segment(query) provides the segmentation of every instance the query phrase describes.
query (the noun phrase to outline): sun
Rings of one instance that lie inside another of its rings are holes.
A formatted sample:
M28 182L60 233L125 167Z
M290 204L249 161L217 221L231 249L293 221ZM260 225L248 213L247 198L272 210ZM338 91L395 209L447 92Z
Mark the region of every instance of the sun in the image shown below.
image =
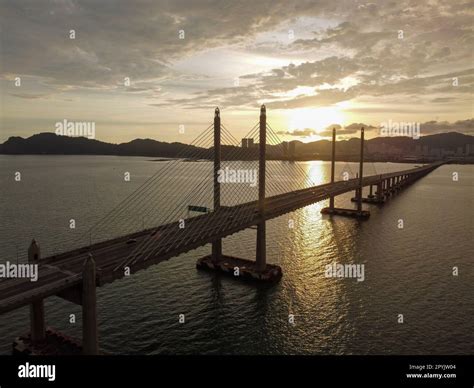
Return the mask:
M308 128L313 130L317 133L322 131L331 124L336 124L343 125L345 121L345 114L341 107L334 106L332 107L308 108L300 108L288 110L288 131L303 130Z

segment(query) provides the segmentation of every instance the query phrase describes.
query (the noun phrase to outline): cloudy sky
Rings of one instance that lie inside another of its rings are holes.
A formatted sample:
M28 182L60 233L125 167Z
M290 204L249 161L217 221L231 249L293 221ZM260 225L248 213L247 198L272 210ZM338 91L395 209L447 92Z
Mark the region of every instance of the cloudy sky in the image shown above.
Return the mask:
M112 142L124 142L138 137L172 141L189 142L212 122L214 106L220 106L223 123L239 139L257 122L259 105L265 102L268 112L268 121L282 138L309 141L326 136L328 125L339 124L341 135L354 136L359 124L370 126L369 137L376 136L380 123L389 121L421 123L421 135L452 130L474 134L472 93L474 81L473 32L473 2L461 0L440 1L436 0L359 1L355 0L271 0L234 1L166 0L146 1L0 0L1 44L0 51L1 119L0 142L11 136L28 136L40 132L54 132L56 122L64 120L95 122L97 139ZM184 134L179 133L180 125L184 125Z

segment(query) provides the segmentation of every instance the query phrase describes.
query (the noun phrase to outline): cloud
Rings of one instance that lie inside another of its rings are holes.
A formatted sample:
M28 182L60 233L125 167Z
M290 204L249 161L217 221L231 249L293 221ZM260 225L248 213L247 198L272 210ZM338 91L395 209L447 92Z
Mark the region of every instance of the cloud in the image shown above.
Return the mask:
M52 95L50 94L36 94L18 93L10 93L11 96L23 99L34 99L47 98Z
M456 101L456 98L454 97L436 97L438 98L434 98L430 101L433 103L439 103L443 104L448 102L452 102Z
M333 128L336 128L336 135L339 137L350 137L353 135L359 135L362 127L364 128L366 133L369 131L378 131L379 127L368 124L360 123L351 123L351 124L344 126L337 124L328 125L323 131L316 131L310 128L291 131L280 131L276 134L298 137L308 137L313 135L317 135L323 137L331 137ZM470 119L460 120L454 122L440 121L431 121L420 123L421 136L439 133L456 132L474 135L474 118ZM378 136L379 132L375 132Z
M332 129L336 127L336 136L347 136L356 134L360 133L362 126L367 131L378 129L371 125L360 123L352 123L352 124L342 127L339 125L331 125L327 127L322 131L317 134L324 137L332 136Z
M355 60L331 57L320 61L298 65L291 65L278 69L273 69L270 75L263 73L258 76L252 74L253 84L236 87L219 88L197 93L191 98L176 99L170 100L168 104L183 104L188 107L197 108L206 102L213 101L212 105L220 105L228 107L257 106L257 100L264 100L269 109L287 109L316 106L327 106L365 96L386 96L390 95L411 96L427 96L438 94L465 95L464 99L469 99L474 85L474 68L456 72L446 72L439 75L410 77L399 75L394 80L377 74L377 65L359 63ZM300 86L314 87L315 95L283 96ZM351 76L354 80L354 85L346 87L338 83L341 79ZM453 86L454 77L458 78L459 86ZM366 72L371 72L373 77L368 76ZM360 74L363 68L366 74Z
M338 124L334 124L327 126L324 130L320 131L315 130L310 128L282 131L277 132L277 134L289 136L300 137L309 137L315 135L323 137L331 137L333 128L336 128L336 134L343 137L351 135L358 134L363 126L366 131L376 130L377 127L361 123L353 123L344 127Z
M232 88L219 88L199 93L188 99L171 100L170 104L181 103L190 108L195 108L211 99L228 107L254 106L258 104L255 100L264 101L270 109L286 109L316 106L325 106L365 96L371 97L393 95L404 101L409 97L431 96L439 104L451 95L467 103L474 86L474 71L469 44L474 43L474 31L464 2L453 5L435 1L429 4L422 3L381 1L376 4L343 3L346 9L331 13L329 4L320 4L321 13L343 20L337 24L315 31L313 37L297 39L293 44L282 46L275 42L277 49L291 53L293 49L309 53L331 46L332 55L319 59L275 68L270 71L240 75L242 86ZM315 88L312 95L284 95L301 86ZM452 87L453 77L459 77L459 86ZM347 85L343 80L351 80Z
M49 2L0 1L0 20L2 27L2 64L0 78L5 80L17 75L33 79L44 88L20 93L10 89L4 94L32 101L49 97L40 92L78 92L75 97L87 99L87 93L121 93L146 107L152 106L161 112L169 107L197 110L212 109L216 106L245 110L265 103L269 109L286 109L328 106L344 101L369 99L376 100L389 96L393 102L379 109L397 113L403 104L414 111L459 114L471 109L472 91L474 86L472 4L469 0L444 1L382 0L371 2L320 0L285 0L235 1L231 0L117 1L58 0ZM220 49L247 55L246 60L264 53L275 65L247 67L245 72L237 67L235 73L222 75L219 56L205 64L212 76L198 87L192 88L196 79L202 79L206 76L196 71L179 70L181 61L189 60L190 67L199 55ZM357 104L352 112L361 112L373 108ZM239 78L239 86L232 87L226 78ZM287 33L291 27L297 39L289 42ZM440 123L427 125L427 130L439 130ZM131 87L125 88L123 83L125 76L131 79ZM70 39L70 30L75 30L75 39ZM472 128L458 125L468 132ZM179 39L181 29L185 39Z
M290 131L280 131L276 133L278 134L290 136L301 137L308 137L313 135L316 134L316 131L312 129L308 128L305 128L305 129Z
M474 135L474 118L469 119L456 121L452 123L444 121L431 121L425 122L420 124L420 130L422 136L430 134L452 132L459 132L467 134Z
M133 80L156 80L177 75L171 68L173 63L184 58L209 49L242 43L259 33L270 29L290 17L311 13L320 13L308 0L302 1L299 7L290 7L287 2L259 1L211 1L197 2L192 0L160 1L154 2L142 1L134 2L123 0L113 1L76 1L60 0L52 2L37 1L33 2L0 2L2 30L9 32L2 35L2 74L23 74L45 78L50 84L86 87L111 87L128 76ZM70 30L75 31L75 39L70 39Z
M349 125L344 127L345 130L350 131L359 131L362 127L366 130L378 129L374 126L361 123L353 123Z
M353 50L359 50L370 51L380 42L386 39L392 38L396 35L396 31L385 30L379 31L363 31L360 26L354 24L346 21L341 23L337 27L328 29L323 32L323 37L318 37L311 39L300 39L295 41L293 44L299 48L317 48L326 45L334 45L339 46Z

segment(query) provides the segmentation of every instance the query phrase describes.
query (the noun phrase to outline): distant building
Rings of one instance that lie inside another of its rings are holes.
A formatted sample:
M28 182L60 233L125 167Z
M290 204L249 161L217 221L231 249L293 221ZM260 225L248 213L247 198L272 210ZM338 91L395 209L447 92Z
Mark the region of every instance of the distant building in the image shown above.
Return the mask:
M254 146L254 139L252 138L243 138L242 141L241 147L244 148L253 148Z
M463 151L463 147L461 146L456 148L458 149L457 150L456 155L461 156L464 154Z
M284 157L288 157L289 151L289 143L286 141L285 141L282 143L283 147L283 155Z
M466 144L466 154L467 156L471 155L471 154L474 150L474 146L470 144Z
M290 158L294 158L296 151L296 142L293 141L289 143L289 156Z

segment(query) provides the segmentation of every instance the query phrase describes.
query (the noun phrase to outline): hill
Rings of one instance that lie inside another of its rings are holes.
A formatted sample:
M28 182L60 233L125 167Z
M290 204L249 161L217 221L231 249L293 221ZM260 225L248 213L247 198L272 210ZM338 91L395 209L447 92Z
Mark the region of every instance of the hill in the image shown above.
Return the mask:
M126 143L113 144L80 137L59 136L53 133L39 133L28 138L12 137L0 145L0 153L12 155L33 154L64 155L107 155L132 156L165 157L169 158L180 157L185 158L198 155L201 159L211 159L213 154L212 148L201 148L177 142L171 143L163 142L151 139L136 139ZM414 139L407 137L380 137L372 139L366 141L366 155L367 159L388 160L399 159L420 154L425 151L440 150L439 155L454 154L458 152L461 147L463 151L470 148L472 153L474 149L474 137L454 132L424 136L419 139ZM289 157L285 152L282 145L267 145L267 158L272 159L329 159L331 154L331 141L324 140L305 143L295 140L294 155ZM337 159L357 160L360 150L360 143L358 137L336 142ZM238 147L222 145L222 159L244 159L248 160L258 158L258 148L246 149L242 158L242 149Z

